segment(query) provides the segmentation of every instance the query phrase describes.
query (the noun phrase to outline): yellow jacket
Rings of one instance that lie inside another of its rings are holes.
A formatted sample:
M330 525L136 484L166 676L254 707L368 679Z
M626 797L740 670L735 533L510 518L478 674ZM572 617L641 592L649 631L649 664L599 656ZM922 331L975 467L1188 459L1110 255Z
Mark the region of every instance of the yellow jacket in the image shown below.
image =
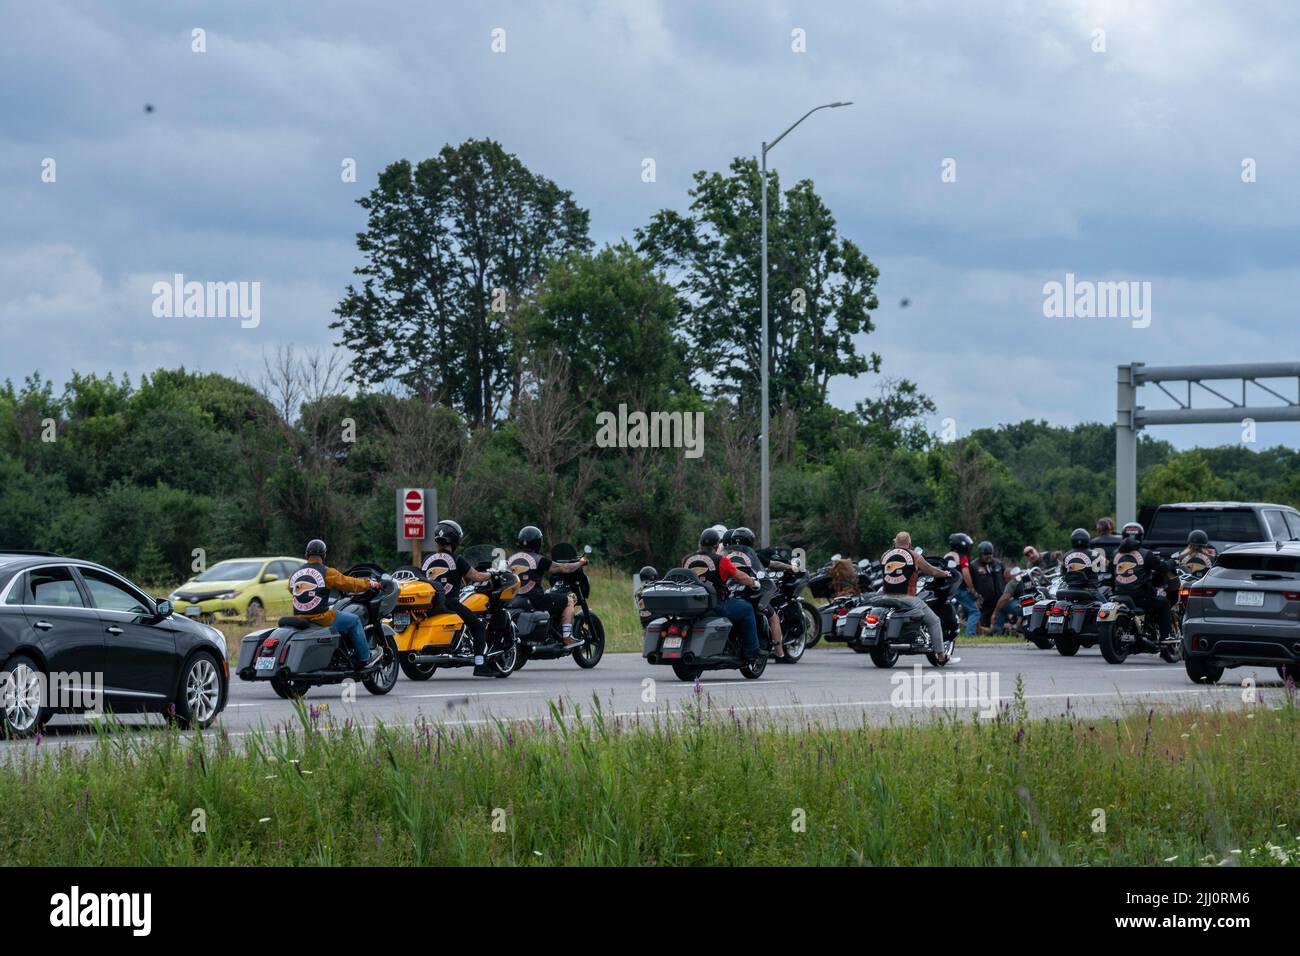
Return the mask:
M369 580L345 575L330 566L325 568L325 578L327 586L335 590L347 593L357 593L367 591L370 586ZM321 626L329 626L335 620L336 611L332 608L319 614L309 615L301 615L301 617ZM324 564L317 556L308 559L308 564Z

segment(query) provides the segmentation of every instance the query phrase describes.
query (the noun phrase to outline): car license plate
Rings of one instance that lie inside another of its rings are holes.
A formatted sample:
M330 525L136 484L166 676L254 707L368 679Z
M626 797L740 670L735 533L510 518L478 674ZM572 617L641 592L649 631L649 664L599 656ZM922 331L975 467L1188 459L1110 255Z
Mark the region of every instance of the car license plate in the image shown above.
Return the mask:
M1244 591L1236 591L1235 604L1239 606L1258 607L1262 607L1264 603L1264 592Z
M257 658L255 665L255 669L259 671L270 670L274 668L276 663L276 658L272 656Z
M663 646L664 650L675 649L679 649L682 644L682 637L668 637L664 639Z
M200 608L196 605L189 605L184 611L185 616L189 617L198 618L201 614Z
M394 614L393 621L394 630L402 631L408 628L411 622L411 618L409 614L404 613Z

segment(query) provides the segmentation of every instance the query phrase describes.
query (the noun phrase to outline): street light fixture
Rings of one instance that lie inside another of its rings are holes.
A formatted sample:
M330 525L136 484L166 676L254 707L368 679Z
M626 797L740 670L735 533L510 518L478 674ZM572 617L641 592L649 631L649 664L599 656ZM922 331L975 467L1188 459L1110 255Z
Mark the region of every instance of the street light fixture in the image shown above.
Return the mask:
M761 338L762 367L761 373L761 547L770 547L770 486L769 463L770 454L769 439L770 422L769 405L769 369L770 363L768 313L767 201L767 153L778 143L808 117L819 110L849 106L852 102L832 102L811 109L770 143L764 142L761 148L761 258Z

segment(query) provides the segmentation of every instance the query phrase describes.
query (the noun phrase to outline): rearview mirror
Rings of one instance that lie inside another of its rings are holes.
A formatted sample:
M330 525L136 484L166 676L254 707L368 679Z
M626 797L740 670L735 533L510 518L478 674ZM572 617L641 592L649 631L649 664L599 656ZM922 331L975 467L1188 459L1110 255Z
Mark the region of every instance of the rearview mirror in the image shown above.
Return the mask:
M262 576L261 581L262 584L274 582L279 579L277 575L272 573L267 573Z
M173 612L173 606L171 601L167 599L161 599L156 604L156 613L159 619L164 619L170 616Z

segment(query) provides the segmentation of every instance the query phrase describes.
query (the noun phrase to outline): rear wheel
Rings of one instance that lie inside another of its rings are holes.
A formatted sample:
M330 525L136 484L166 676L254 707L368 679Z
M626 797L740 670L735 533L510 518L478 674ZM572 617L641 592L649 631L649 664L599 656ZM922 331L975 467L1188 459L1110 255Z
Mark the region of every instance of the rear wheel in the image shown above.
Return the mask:
M702 673L703 669L695 665L689 665L682 663L673 663L671 666L674 673L680 681L692 682L698 679Z
M1027 634L1026 639L1039 649L1044 650L1050 649L1055 645L1059 647L1059 643L1052 638L1045 635L1035 634Z
M1132 643L1131 628L1131 622L1123 618L1119 618L1112 622L1108 622L1100 626L1098 636L1098 645L1104 659L1111 664L1119 664L1124 662L1129 655Z
M1224 667L1204 658L1189 657L1184 660L1185 669L1189 678L1195 683L1216 684L1223 675Z
M884 642L868 649L872 662L879 668L892 668L897 662L899 658L899 652Z
M6 737L15 738L31 737L42 727L52 713L45 696L46 681L40 668L33 660L23 655L15 655L3 667L5 675L4 698L0 705L0 725Z
M300 699L306 695L311 686L308 682L300 680L295 681L279 676L271 679L271 685L276 694L283 699L292 700Z
M574 619L574 635L585 642L573 655L575 662L583 669L594 668L599 662L604 653L605 637L602 623L594 613L581 612Z
M1056 649L1060 655L1068 657L1075 655L1079 649L1080 644L1074 635L1062 633L1062 634L1055 636L1054 641ZM1041 638L1042 640L1052 642L1053 638Z
M400 666L402 671L409 679L417 681L424 681L429 679L433 676L437 669L437 665L433 664L423 664L413 663L403 657L400 661Z

